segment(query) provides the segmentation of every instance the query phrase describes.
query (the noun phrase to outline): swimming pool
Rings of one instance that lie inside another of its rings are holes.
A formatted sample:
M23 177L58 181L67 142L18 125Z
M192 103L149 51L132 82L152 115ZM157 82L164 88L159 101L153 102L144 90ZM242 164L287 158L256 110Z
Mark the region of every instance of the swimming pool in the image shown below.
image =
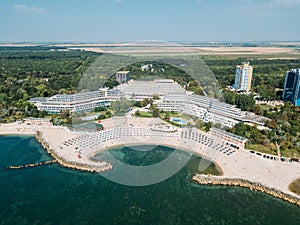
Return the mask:
M88 117L83 117L82 120L87 121L94 120L98 118L100 114L94 114L96 115L86 116Z
M180 118L173 118L170 120L173 120L171 121L181 125L185 125L188 123Z

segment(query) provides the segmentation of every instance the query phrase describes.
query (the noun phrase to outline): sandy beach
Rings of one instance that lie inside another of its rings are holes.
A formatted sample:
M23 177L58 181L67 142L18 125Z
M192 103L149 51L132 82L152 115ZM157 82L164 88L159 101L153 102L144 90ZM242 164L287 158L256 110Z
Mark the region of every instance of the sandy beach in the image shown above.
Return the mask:
M133 118L113 118L101 122L105 126L105 131L95 132L73 132L64 127L48 126L38 126L18 124L1 124L0 129L0 135L7 135L11 134L22 135L34 135L39 134L42 143L47 144L47 151L64 166L76 169L80 169L99 172L111 169L113 165L106 162L98 162L90 159L99 152L118 146L145 145L161 145L183 150L200 155L213 162L221 169L223 174L220 178L229 179L240 179L259 184L268 188L278 190L287 195L292 196L300 201L300 197L289 190L289 184L300 177L300 163L296 162L284 162L267 159L243 149L236 150L234 154L228 155L218 151L214 146L217 144L221 144L223 140L217 139L209 134L202 133L212 139L214 144L209 146L187 138L182 138L180 135L181 131L187 128L178 128L177 132L169 133L164 132L153 133L156 135L143 135L143 132L151 132L148 129L150 125L161 123L161 120L151 118L147 119ZM104 140L102 136L105 133L111 135L114 128L120 128L132 127L137 133L128 134L119 138L108 138ZM97 140L101 137L102 141Z

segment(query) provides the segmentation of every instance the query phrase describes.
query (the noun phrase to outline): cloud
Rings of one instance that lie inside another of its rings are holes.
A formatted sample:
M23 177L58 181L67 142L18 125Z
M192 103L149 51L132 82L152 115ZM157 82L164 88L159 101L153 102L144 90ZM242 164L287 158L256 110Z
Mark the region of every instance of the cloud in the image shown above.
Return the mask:
M38 14L44 13L45 11L44 9L36 6L30 6L17 4L15 5L14 6L14 11L19 12L33 13Z

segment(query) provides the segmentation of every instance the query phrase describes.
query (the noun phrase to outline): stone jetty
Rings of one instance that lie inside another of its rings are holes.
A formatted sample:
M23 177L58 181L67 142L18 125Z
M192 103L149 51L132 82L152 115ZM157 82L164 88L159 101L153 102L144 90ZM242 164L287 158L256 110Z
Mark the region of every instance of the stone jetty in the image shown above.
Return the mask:
M250 190L259 191L263 193L265 193L277 198L287 201L300 207L300 199L289 194L283 192L279 190L272 188L266 187L258 183L248 181L243 179L233 178L226 178L214 176L200 174L196 174L198 175L193 176L193 181L194 181L201 184L208 185L216 185L233 186L237 186L250 189Z
M22 165L16 166L10 166L5 169L9 170L17 170L29 168L37 167L45 165L49 165L52 164L57 163L57 160L51 160L49 161L41 162L29 164Z

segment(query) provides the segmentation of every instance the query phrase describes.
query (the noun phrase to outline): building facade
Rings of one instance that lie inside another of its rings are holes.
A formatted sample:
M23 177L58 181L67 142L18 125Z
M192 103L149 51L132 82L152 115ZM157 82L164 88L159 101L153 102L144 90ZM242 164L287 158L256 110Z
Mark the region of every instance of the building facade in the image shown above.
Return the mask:
M153 81L139 81L131 80L127 83L122 84L114 88L118 90L128 98L132 98L135 100L142 100L146 98L152 98L154 94L160 96L158 97L164 96L168 94L175 93L181 94L185 93L185 89L181 87L178 83L171 79L157 79Z
M211 132L212 136L217 137L224 140L224 142L227 142L227 144L237 146L235 147L240 147L244 148L245 145L248 139L242 137L225 131L220 129L215 128L211 128L210 130L210 134Z
M235 82L233 86L236 90L249 91L250 91L251 87L252 77L253 71L253 67L251 66L249 66L249 62L243 62L242 65L240 65L236 66L235 78Z
M131 81L127 84L123 84L113 89L104 88L98 91L74 94L72 95L56 95L49 98L34 98L29 101L37 106L38 110L47 112L51 114L57 114L64 110L69 110L70 112L93 111L96 107L105 106L109 106L111 102L122 98L133 99L137 101L146 98L152 98L154 94L158 95L161 99L154 101L160 110L172 112L172 111L186 114L200 119L205 122L211 122L215 124L220 124L224 127L232 127L241 121L260 126L264 126L265 117L258 116L253 113L240 110L233 105L227 104L219 101L215 99L186 92L178 83L173 80L165 80L143 81Z
M163 97L160 101L155 102L160 110L166 111L170 111L182 113L199 118L200 119L205 122L211 122L214 124L220 124L224 127L233 127L238 123L243 122L259 126L263 126L267 118L260 116L258 116L253 113L241 110L232 105L221 102L216 99L206 97L194 94L169 94Z
M292 69L286 73L286 75L284 87L283 96L282 95L283 100L292 102L295 106L300 106L300 69Z
M122 97L120 91L113 89L109 90L108 88L103 88L98 91L81 93L68 95L55 95L51 97L47 98L33 98L28 101L33 104L41 111L45 111L50 114L58 114L62 111L68 110L68 111L72 112L89 111L93 111L95 108L105 106L110 106L110 102L118 99Z
M130 79L131 74L130 71L120 71L116 73L116 79L120 84L127 83Z

